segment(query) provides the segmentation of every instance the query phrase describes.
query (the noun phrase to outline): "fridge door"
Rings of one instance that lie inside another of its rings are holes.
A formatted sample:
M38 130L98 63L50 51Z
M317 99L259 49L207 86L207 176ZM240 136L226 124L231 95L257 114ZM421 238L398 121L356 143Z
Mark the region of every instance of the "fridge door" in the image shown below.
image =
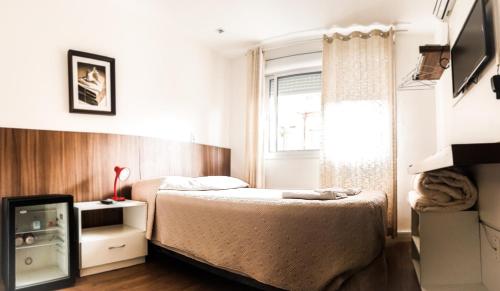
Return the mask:
M58 203L53 203L34 205L18 206L14 207L14 221L15 235L14 239L15 257L15 288L20 289L48 283L68 278L70 275L70 235L70 216L72 213L67 202L62 202Z

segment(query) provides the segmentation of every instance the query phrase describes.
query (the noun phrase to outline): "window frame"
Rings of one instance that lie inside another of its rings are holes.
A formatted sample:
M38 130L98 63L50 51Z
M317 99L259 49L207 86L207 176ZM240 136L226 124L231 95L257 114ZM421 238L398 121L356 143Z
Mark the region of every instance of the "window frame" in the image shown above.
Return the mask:
M292 158L299 159L318 159L320 156L320 149L293 150L283 151L277 151L277 144L278 140L277 135L277 130L278 116L277 112L278 98L277 94L278 90L278 80L279 78L318 73L323 73L321 65L312 67L290 70L282 71L266 75L265 76L265 92L266 102L273 103L275 112L271 112L270 106L265 106L269 109L267 113L266 124L265 153L265 159L288 159ZM274 137L273 139L270 131L271 129L271 118L274 118ZM271 94L270 81L274 79L274 94ZM271 144L274 140L274 146L275 151L271 151ZM274 100L270 100L273 95Z

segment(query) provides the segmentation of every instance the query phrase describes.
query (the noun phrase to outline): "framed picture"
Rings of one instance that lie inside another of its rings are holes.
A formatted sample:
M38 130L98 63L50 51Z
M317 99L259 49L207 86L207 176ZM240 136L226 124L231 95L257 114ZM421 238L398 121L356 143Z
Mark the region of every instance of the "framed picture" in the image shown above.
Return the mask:
M116 115L115 90L115 61L113 58L72 50L68 50L69 102L69 112L74 113L98 114L107 115Z

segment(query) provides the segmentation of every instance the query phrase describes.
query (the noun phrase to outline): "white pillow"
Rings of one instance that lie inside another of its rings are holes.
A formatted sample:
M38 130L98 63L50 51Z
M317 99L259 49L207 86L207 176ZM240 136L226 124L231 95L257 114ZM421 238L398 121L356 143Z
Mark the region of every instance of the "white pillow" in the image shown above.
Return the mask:
M221 190L241 188L245 188L249 186L246 182L236 178L225 176L208 176L195 178L179 176L166 176L160 185L159 190L169 190L192 191L217 190Z

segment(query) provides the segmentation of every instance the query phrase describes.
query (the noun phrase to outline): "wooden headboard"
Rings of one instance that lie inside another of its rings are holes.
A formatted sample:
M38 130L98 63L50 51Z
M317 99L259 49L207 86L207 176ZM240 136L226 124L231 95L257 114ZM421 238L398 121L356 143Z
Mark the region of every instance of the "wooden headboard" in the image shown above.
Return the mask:
M197 176L216 175L230 175L230 149L205 145L170 141L154 138L109 134L39 130L4 128L0 128L0 197L10 196L46 194L73 194L76 201L98 200L109 197L113 194L114 170L115 165L129 167L131 171L129 179L121 186L125 196L130 195L130 187L133 182L143 179L169 175Z

